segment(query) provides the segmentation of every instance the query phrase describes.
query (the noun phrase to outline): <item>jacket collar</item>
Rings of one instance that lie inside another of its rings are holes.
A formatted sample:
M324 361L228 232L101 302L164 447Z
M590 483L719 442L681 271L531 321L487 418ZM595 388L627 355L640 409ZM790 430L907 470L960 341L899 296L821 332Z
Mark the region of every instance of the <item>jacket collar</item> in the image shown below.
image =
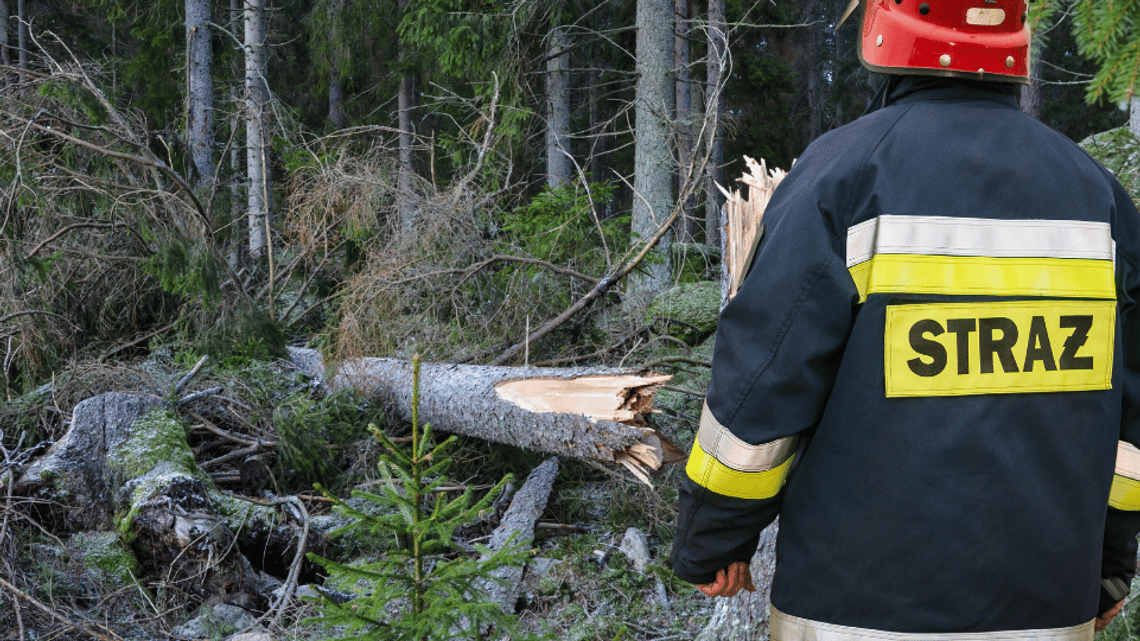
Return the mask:
M969 99L992 100L1018 109L1019 102L1019 85L1008 83L990 82L926 76L910 76L894 75L889 79L885 100L886 105L907 103L925 100L948 100Z

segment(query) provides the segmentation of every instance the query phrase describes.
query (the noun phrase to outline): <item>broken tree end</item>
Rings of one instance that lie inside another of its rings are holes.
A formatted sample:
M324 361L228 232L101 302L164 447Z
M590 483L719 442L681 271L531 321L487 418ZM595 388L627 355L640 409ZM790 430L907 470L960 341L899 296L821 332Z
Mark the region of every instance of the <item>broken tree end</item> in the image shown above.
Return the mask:
M499 397L529 411L580 414L596 421L602 420L638 426L646 426L644 417L651 409L655 392L660 385L671 379L670 375L651 373L590 375L571 378L541 377L505 380L496 384L495 389Z

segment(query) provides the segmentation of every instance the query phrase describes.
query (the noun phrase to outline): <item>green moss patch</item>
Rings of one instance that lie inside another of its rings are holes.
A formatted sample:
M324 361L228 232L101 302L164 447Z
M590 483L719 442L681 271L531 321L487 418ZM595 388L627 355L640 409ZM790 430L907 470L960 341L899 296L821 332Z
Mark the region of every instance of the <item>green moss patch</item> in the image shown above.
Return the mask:
M660 294L649 308L647 320L671 335L681 339L691 345L695 345L715 331L719 314L721 293L719 283L711 281L702 281L678 285Z
M155 408L136 421L127 440L108 454L108 467L125 479L133 479L144 475L163 463L172 470L181 471L188 475L203 478L207 478L198 467L193 454L187 442L186 432L182 424L172 411L162 408Z
M70 552L81 561L91 575L100 582L117 586L134 581L138 573L138 561L128 547L115 532L82 532L72 536L67 543Z

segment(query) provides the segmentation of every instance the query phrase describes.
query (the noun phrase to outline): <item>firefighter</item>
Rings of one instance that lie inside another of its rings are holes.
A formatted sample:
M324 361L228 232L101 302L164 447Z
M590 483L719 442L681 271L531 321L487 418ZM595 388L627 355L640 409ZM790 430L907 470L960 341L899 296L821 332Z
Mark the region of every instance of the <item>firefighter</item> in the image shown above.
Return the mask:
M776 567L771 589L771 638L788 640L1088 639L1119 610L1134 574L1140 505L1140 214L1119 182L1075 144L1017 109L1018 83L1027 83L1029 34L1025 0L865 0L859 56L866 67L890 75L881 108L814 141L788 173L767 207L764 232L750 276L719 319L710 385L682 488L671 566L678 575L716 597L752 588L747 567L762 530L780 515Z

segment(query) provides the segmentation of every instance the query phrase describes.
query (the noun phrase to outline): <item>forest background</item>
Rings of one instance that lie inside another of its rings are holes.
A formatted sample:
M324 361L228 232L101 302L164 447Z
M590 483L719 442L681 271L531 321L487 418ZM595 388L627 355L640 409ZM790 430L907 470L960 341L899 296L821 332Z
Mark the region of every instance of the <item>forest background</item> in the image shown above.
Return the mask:
M763 1L281 0L0 0L0 342L5 459L61 438L73 404L99 391L139 385L141 366L189 367L206 354L217 376L284 356L287 344L317 346L332 362L365 355L472 364L648 366L677 375L662 399L661 429L686 446L698 418L720 290L720 188L733 188L748 155L786 170L813 139L862 115L884 79L862 68L856 58L857 19L835 29L847 0ZM1033 83L1022 90L1022 108L1075 141L1133 123L1140 130L1140 1L1055 0L1034 3ZM673 476L653 492L592 468L573 468L562 476L608 484L602 495L642 510L622 517L668 549ZM336 471L271 452L275 472L296 477L297 489L355 467L342 456ZM468 459L494 462L489 471L524 474L536 461L470 445ZM253 423L276 440L289 420L270 410ZM1120 177L1135 189L1136 175Z

